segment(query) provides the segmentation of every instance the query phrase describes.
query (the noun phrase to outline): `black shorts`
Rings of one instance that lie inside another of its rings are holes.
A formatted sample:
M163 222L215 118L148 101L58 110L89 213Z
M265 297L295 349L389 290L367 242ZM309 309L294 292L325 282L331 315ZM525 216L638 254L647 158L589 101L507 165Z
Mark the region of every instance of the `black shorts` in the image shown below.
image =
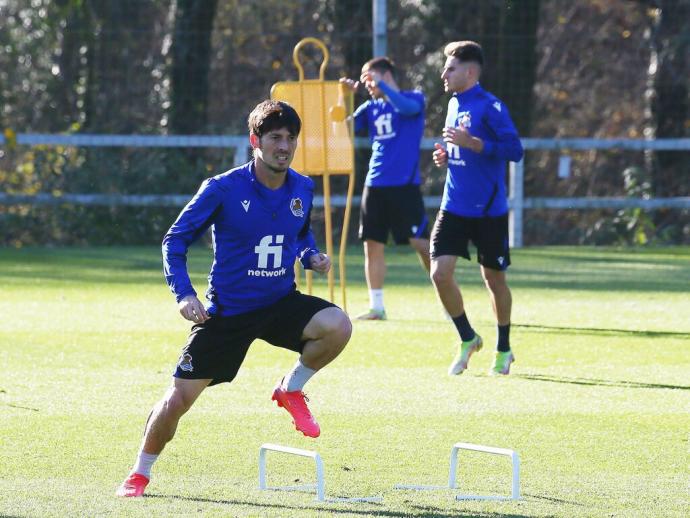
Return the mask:
M506 270L510 263L510 258L508 224L508 213L497 217L482 217L474 218L458 216L446 211L439 211L432 233L430 249L431 255L434 259L444 255L459 256L470 260L470 255L468 245L470 240L477 247L477 259L480 264L488 268L501 271Z
M385 244L388 239L388 232L392 232L396 244L408 244L410 238L418 238L427 239L429 235L429 221L426 214L421 193L418 185L404 185L402 186L380 187L371 187L365 186L362 197L360 215L359 236L361 240L373 240Z
M215 315L205 322L193 326L186 345L181 354L173 377L185 379L212 379L211 385L233 381L245 357L252 342L256 339L261 339L273 345L300 353L305 343L302 339L304 329L315 314L324 309L337 306L328 301L294 291L268 307L232 316L223 316Z

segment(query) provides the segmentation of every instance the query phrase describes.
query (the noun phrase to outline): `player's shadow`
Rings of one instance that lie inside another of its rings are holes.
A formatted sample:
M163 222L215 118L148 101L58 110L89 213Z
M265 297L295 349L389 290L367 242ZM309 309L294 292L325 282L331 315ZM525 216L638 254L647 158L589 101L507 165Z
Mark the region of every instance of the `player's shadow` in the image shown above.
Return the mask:
M188 497L176 495L168 495L151 493L143 496L147 498L153 498L178 500L201 503L217 504L232 506L244 506L271 509L291 509L303 511L310 510L320 512L325 506L325 511L332 515L342 514L368 516L380 516L394 518L408 517L411 513L402 511L394 511L382 509L383 503L366 503L367 506L376 506L376 510L354 509L350 507L341 509L330 507L331 504L313 501L314 508L310 507L283 504L263 503L251 501L218 499L195 497ZM465 511L460 510L449 512L450 511L432 506L412 505L411 507L420 511L414 515L423 518L451 518L461 516L469 516L483 518L527 518L528 515L509 513Z
M576 334L609 335L629 335L638 336L643 338L666 337L685 337L690 338L690 332L664 331L639 330L608 328L594 328L580 327L558 326L553 326L537 324L521 324L515 323L510 326L514 328L524 328L537 331L542 330L547 332L554 331Z
M570 500L566 500L557 498L523 493L522 496L526 498L532 498L540 500L544 500L558 504L565 504L579 506L587 506L584 503Z
M540 381L556 383L562 383L589 386L605 386L627 388L658 389L683 390L690 390L690 386L684 385L676 385L653 383L646 383L634 381L616 380L608 380L584 378L573 378L534 374L510 374L514 377L536 381Z

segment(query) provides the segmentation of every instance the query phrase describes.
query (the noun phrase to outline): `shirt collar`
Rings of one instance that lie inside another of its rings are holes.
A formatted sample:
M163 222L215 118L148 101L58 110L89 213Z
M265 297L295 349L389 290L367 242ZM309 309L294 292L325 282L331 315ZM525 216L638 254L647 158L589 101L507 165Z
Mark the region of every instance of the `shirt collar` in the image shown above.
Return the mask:
M458 101L463 101L468 99L472 97L483 90L480 83L476 83L473 87L461 93L454 93L453 96L457 98Z
M252 159L249 165L249 171L251 180L257 190L261 192L274 193L281 193L291 188L288 184L292 184L292 170L288 168L286 176L286 180L282 186L279 189L275 190L270 189L259 182L256 176L256 170L255 159Z

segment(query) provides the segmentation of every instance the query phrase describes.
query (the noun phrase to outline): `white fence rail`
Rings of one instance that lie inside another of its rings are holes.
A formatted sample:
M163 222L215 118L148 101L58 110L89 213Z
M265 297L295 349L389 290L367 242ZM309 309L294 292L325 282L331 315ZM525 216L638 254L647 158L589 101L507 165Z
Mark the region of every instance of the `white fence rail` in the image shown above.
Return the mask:
M208 147L234 149L233 165L240 165L247 162L251 155L247 135L233 136L179 135L163 136L78 134L65 135L57 134L23 134L19 133L9 142L5 136L0 135L0 145L87 147ZM509 194L511 246L520 247L523 243L523 217L525 209L575 209L579 210L637 208L652 210L669 208L680 209L690 209L690 196L669 198L591 197L566 198L540 197L525 198L523 189L524 177L524 163L510 163L509 180ZM77 204L88 205L175 206L181 207L188 201L190 194L137 195L99 194L63 194L58 196L48 193L25 195L0 192L0 205L34 204L39 205ZM690 151L690 138L646 140L642 139L607 139L573 138L546 139L524 138L522 142L525 150L549 150L566 152L577 150L684 151ZM424 138L420 147L424 150L432 150L435 142L441 142L442 138ZM424 197L427 208L439 208L441 197ZM345 196L334 195L331 203L333 207L345 206ZM356 148L366 148L370 145L367 138L357 137L355 141ZM560 174L566 174L570 163L566 160L561 166ZM323 198L316 196L315 207L323 206ZM354 196L353 205L359 205L360 197Z

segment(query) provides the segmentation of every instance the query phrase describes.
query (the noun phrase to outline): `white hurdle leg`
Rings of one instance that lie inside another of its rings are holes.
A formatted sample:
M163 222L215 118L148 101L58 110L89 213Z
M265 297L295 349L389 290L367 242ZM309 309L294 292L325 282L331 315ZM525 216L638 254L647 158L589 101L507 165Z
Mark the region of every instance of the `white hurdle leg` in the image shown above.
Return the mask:
M316 490L316 499L320 502L326 502L330 503L341 502L381 502L383 497L367 497L347 498L343 497L325 498L325 487L324 466L320 455L316 452L279 445L267 443L261 446L259 452L259 490L280 490L287 491ZM266 452L272 451L305 457L313 458L316 466L316 484L309 484L297 486L268 486L266 480Z
M457 489L457 471L459 450L470 450L480 452L507 456L511 458L512 464L512 493L510 497L495 495L466 495L460 494L455 497L459 500L505 500L510 499L515 500L519 500L519 470L520 464L518 454L513 450L473 444L465 443L457 443L452 446L450 457L450 463L448 481L447 485L412 485L398 484L394 486L395 489L414 490L426 490Z
M319 454L315 452L274 444L266 443L261 446L259 452L259 489L264 490L270 489L275 490L296 491L294 490L316 489L316 499L321 502L325 501L325 485L323 463ZM316 484L311 484L299 486L267 486L266 479L266 451L273 451L311 458L314 459L316 467Z
M519 500L519 473L520 463L518 454L513 450L466 443L456 443L451 450L449 485L452 488L456 487L456 477L458 457L459 450L468 450L504 456L511 458L512 470L512 492L511 497L496 495L456 495L456 500L505 500L510 499L515 500Z

